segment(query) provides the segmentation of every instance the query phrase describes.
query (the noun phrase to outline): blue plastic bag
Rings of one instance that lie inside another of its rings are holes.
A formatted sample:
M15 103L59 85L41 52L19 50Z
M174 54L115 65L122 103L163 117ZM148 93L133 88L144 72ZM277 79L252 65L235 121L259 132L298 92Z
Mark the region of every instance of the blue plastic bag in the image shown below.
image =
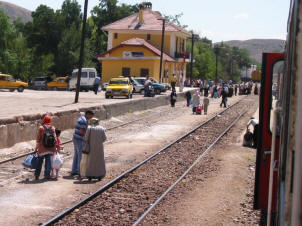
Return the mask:
M33 154L29 154L31 155L26 156L25 160L23 161L22 165L29 168L36 169L38 164L38 156Z

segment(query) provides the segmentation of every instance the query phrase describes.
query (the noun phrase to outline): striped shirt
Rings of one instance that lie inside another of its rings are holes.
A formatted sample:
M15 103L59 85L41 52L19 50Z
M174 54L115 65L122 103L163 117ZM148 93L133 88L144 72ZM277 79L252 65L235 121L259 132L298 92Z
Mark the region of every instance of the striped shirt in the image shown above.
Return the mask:
M73 137L73 139L82 140L84 140L84 134L82 134L81 135L80 130L86 130L88 125L88 122L85 116L80 116L82 117L79 117L76 123L74 132Z

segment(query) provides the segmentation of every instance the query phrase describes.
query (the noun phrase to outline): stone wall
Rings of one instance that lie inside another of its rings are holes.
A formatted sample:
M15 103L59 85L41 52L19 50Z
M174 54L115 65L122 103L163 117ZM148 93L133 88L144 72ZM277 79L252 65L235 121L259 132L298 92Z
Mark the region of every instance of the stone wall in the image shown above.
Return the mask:
M170 97L165 95L166 96L157 96L153 98L145 98L126 101L121 103L107 104L92 107L88 108L81 108L72 110L64 111L60 111L46 114L52 115L52 124L57 128L64 130L73 128L77 119L81 114L87 110L93 110L96 117L102 120L107 119L121 115L130 112L139 111L153 108L170 104ZM45 114L22 115L17 117L0 119L0 148L10 147L17 143L36 139L36 132L39 126L40 126L41 120L46 113ZM184 93L178 93L177 101L182 101L185 97ZM190 91L194 93L194 90Z

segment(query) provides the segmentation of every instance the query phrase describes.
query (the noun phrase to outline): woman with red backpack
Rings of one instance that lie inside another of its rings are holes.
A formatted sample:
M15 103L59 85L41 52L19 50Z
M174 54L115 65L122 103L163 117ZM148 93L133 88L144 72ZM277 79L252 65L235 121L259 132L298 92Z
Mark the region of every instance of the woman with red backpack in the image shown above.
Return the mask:
M38 162L37 167L35 170L35 179L38 180L40 175L44 159L45 157L45 163L44 178L46 179L50 179L51 165L51 157L56 150L56 140L57 140L56 136L55 129L51 124L51 116L47 115L43 118L41 125L38 130L37 134L36 143L36 149L38 156Z

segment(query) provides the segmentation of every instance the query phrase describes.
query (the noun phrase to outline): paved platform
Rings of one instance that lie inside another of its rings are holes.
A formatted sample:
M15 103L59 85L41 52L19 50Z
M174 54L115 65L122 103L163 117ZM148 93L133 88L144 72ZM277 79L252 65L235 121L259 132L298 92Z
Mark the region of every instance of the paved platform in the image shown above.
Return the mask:
M143 99L145 96L138 94L134 94L132 99L130 100L123 97L117 97L113 99L105 99L104 91L99 92L96 96L93 91L87 92L80 92L79 97L79 103L74 103L75 96L75 92L63 91L46 91L26 90L22 93L5 91L1 89L0 94L0 106L2 106L0 109L0 119L7 118L11 118L22 115L27 114L44 114L48 112L54 113L60 111L76 110L80 108L86 108L103 105L104 104L110 104L134 100L139 99ZM168 95L171 93L168 91L158 96ZM185 88L184 91L191 90L196 88ZM177 90L178 93L178 87Z

